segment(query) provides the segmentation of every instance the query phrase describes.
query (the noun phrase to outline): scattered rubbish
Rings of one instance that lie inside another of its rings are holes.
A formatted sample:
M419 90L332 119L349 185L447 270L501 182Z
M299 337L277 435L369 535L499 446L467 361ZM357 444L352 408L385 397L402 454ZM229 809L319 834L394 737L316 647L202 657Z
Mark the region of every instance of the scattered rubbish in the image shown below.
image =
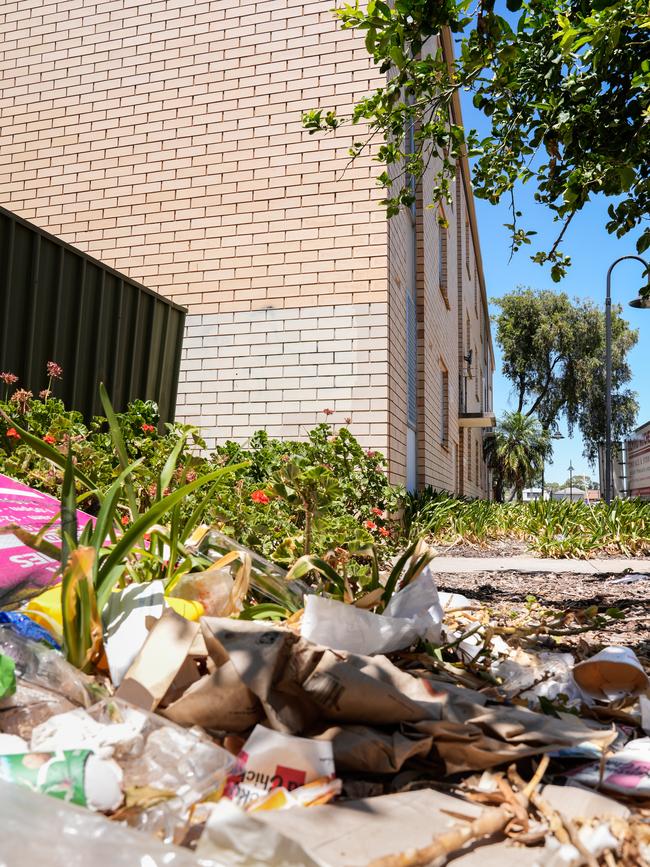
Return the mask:
M650 684L648 677L634 652L628 647L607 647L589 659L575 666L573 673L576 682L583 691L596 698L607 701L612 701L627 696L636 695L646 690Z
M111 594L102 615L104 630L104 645L112 682L118 688L126 673L140 651L148 635L147 622L149 618L159 619L165 610L163 581L152 581L144 584L130 584L124 590Z
M148 710L154 710L162 700L172 685L188 655L199 630L199 624L187 620L171 609L167 609L155 623L136 657L126 673L117 691L117 696ZM193 681L198 680L198 673L190 667L189 671L184 680L184 686L189 686Z
M116 810L123 801L122 772L114 761L100 758L89 750L78 749L53 752L39 752L0 754L0 779L26 786L34 791L103 812Z
M272 790L281 788L290 792L318 780L332 780L335 774L332 746L329 742L312 740L279 733L257 724L239 754L237 767L229 778L225 794L240 807L247 808L268 795Z
M629 742L622 750L605 759L601 766L600 762L591 764L569 774L568 778L572 781L591 788L602 788L607 791L620 793L627 796L648 798L650 794L650 738L641 738Z
M24 541L25 535L37 534L45 530L43 534L44 541L60 548L61 543L60 530L60 501L5 475L0 474L0 540L0 606L4 608L14 607L53 583L58 566L56 560L31 547ZM77 510L77 521L81 529L93 518L83 512Z
M322 596L310 595L305 598L305 609L301 624L301 635L311 642L330 648L369 656L388 653L408 647L421 638L439 643L442 614L434 582L426 568L410 585L394 594L383 614L378 614Z
M564 818L570 820L581 819L585 820L618 817L624 819L630 818L630 811L625 805L587 789L583 789L575 785L560 786L548 784L541 789L541 797Z
M289 611L296 611L303 607L303 597L311 593L310 586L299 580L286 581L287 574L285 570L244 546L239 544L214 528L200 525L195 531L186 545L188 549L204 555L214 561L220 561L227 553L236 552L250 557L250 581L252 589L262 597L278 604L286 606ZM230 565L231 570L237 571L239 564L233 560Z
M196 856L188 850L162 843L155 837L112 821L99 814L58 799L42 796L25 787L5 782L0 779L0 814L2 818L2 867L24 867L28 864L42 864L48 867L86 867L92 863L114 867L198 867ZM209 862L200 867L214 867Z
M2 865L17 867L25 863L23 839L30 833L29 860L57 867L85 867L90 858L119 867L232 867L406 867L451 861L459 867L587 867L637 866L649 841L637 807L650 797L650 736L650 703L645 662L628 647L610 646L586 658L585 617L572 611L552 619L534 599L520 617L500 618L478 601L456 592L438 593L429 550L421 541L403 553L389 575L375 561L371 590L338 564L346 559L331 551L321 571L342 569L323 594L213 528L200 528L183 547L177 569L154 570L172 578L132 584L125 574L102 612L105 658L98 655L93 677L79 672L58 649L62 636L61 588L45 586L18 611L0 611L0 809L3 819ZM137 549L129 569L160 549L160 540ZM24 591L11 584L12 601ZM167 559L174 545L163 538Z
M538 707L540 697L552 701L560 697L565 699L567 707L579 707L585 698L574 679L572 673L575 663L574 657L568 653L541 652L533 654L519 649L510 652L507 658L498 660L492 663L490 671L500 682L500 690L509 700L517 697L526 700L531 708Z
M641 581L646 581L650 580L650 575L637 573L631 573L621 577L615 578L610 579L609 584L615 585L618 584L624 584L635 583Z

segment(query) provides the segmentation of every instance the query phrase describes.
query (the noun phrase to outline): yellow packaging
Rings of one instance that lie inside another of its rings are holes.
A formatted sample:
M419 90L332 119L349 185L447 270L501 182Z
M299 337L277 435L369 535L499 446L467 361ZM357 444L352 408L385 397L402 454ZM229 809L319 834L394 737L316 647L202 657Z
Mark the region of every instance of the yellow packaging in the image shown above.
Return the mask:
M57 641L62 642L61 584L52 587L30 600L21 611L35 622L50 632ZM190 601L173 597L165 597L166 603L178 614L191 621L198 621L204 614L204 609L199 601Z

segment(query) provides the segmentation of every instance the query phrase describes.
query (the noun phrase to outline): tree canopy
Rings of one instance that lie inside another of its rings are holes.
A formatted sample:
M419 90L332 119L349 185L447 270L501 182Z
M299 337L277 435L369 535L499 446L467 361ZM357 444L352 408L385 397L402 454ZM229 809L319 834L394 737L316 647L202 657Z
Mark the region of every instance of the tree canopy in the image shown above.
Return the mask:
M473 4L468 0L370 0L364 5L357 0L334 10L343 28L363 32L367 50L387 81L374 92L360 96L349 118L321 108L306 112L303 124L313 132L334 129L347 121L364 129L350 149L352 160L373 142L381 141L375 156L384 167L378 174L389 216L414 199L412 178L421 178L432 157L438 157L431 202L450 201L450 183L462 152L474 157L474 194L495 203L506 197L512 207L510 229L513 251L532 242L533 233L523 226L515 197L518 183L534 182L537 201L551 209L559 227L551 249L535 251L533 259L539 263L550 262L552 279L560 280L571 260L561 249L564 232L576 213L598 194L613 197L606 229L620 237L638 229L637 252L650 248L650 228L643 225L650 210L650 10L647 0L506 0L508 13L498 14L493 0ZM490 134L480 139L476 133L464 129L454 108L456 93L463 89L472 92L474 104L490 121ZM453 62L428 38L453 33L460 45ZM414 153L407 144L413 129Z
M504 375L511 382L519 411L528 416L537 415L545 429L554 429L563 416L571 434L576 426L582 434L586 456L593 460L605 435L605 371L604 367L605 339L604 313L590 301L572 300L564 293L521 288L492 301L500 309L496 319L496 338L502 350ZM634 393L626 387L632 377L626 354L637 343L637 334L620 315L621 308L613 306L612 312L612 430L614 439L622 439L634 426L638 407Z
M504 487L513 487L518 500L522 499L524 487L530 484L541 475L544 461L551 455L551 445L548 431L544 430L538 419L533 416L527 416L520 412L505 413L498 423L495 431L487 436L484 442L484 456L493 473L495 499L499 502L503 501Z

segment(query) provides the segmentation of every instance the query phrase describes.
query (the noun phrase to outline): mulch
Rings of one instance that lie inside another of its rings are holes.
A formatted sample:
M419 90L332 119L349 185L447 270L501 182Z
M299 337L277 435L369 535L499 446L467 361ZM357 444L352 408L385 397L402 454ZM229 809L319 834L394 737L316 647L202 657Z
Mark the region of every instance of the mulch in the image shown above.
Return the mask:
M597 606L600 613L614 607L624 612L624 618L604 629L595 629L578 637L571 636L563 639L562 644L570 645L585 639L597 650L599 646L626 645L634 649L638 656L650 658L650 576L628 583L613 583L621 575L587 575L546 572L523 573L512 570L497 573L485 571L462 574L439 573L436 577L438 590L460 593L482 602L498 619L509 618L512 611L525 612L529 596L534 596L539 604L546 609L564 612Z

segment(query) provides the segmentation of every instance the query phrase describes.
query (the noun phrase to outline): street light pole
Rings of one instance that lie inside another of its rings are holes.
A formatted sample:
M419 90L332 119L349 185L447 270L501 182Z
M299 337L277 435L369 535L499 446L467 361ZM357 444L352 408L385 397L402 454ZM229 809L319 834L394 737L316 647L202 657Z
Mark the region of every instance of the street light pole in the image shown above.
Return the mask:
M570 484L570 502L572 502L573 498L572 494L573 484L573 473L574 469L571 461L568 468L569 474Z
M650 266L642 257L634 255L627 255L619 258L612 263L607 271L606 292L605 326L606 352L606 384L605 388L606 412L605 459L605 500L608 505L611 501L612 465L612 443L611 439L612 417L612 396L611 392L612 380L611 290L611 273L615 266L624 260L635 260L640 262L648 272L650 286ZM650 306L648 299L639 298L632 302L630 306L639 307Z

